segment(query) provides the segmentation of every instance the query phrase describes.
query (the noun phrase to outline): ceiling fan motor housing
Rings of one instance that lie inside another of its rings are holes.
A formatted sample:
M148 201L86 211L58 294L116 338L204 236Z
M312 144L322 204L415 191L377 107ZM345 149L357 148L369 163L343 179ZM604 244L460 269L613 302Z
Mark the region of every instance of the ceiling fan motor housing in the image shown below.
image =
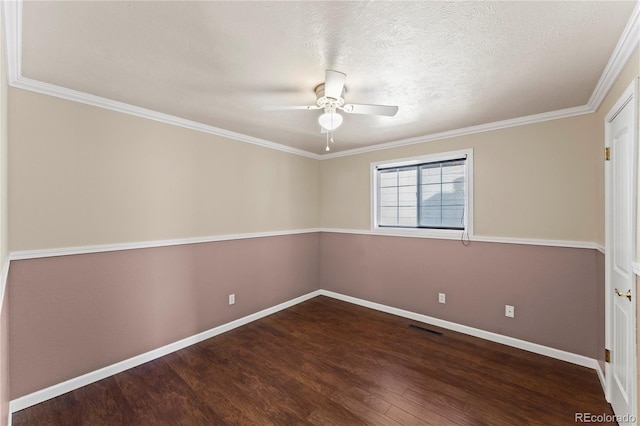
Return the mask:
M319 107L330 108L336 109L334 108L340 107L344 105L344 95L346 91L346 87L344 87L339 98L335 99L325 96L325 83L320 83L315 89L317 99L316 103Z

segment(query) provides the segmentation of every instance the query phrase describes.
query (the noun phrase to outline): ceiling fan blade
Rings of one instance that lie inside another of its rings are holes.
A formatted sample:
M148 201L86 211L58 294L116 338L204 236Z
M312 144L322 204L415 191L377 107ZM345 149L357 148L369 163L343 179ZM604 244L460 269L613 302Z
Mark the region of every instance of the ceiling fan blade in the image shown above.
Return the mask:
M325 90L324 95L329 98L336 99L341 98L344 87L346 76L346 74L337 71L331 70L325 70Z
M263 106L262 109L266 111L292 110L316 110L322 108L318 106Z
M375 115L390 116L394 116L398 111L398 106L378 105L356 104L347 104L340 108L347 113L360 114Z

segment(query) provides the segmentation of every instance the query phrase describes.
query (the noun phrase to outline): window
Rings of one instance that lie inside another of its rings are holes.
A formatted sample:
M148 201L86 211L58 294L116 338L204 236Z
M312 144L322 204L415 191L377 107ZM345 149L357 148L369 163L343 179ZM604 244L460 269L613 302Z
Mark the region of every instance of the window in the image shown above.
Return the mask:
M372 208L374 228L379 230L403 228L440 231L469 231L471 223L472 150L459 151L382 163L372 164L372 178L374 191Z

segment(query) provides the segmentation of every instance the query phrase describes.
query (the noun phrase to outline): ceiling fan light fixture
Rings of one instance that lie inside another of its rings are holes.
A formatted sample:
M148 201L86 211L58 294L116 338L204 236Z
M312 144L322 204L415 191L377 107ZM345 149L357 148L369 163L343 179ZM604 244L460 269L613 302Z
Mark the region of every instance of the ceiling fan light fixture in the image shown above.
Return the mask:
M326 112L319 116L318 121L321 127L329 131L333 131L341 125L343 121L343 117L335 111Z

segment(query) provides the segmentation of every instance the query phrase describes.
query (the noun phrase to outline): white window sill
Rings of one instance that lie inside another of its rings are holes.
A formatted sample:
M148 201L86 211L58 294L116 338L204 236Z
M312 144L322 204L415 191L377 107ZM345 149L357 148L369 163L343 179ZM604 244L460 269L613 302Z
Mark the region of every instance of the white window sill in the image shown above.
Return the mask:
M376 235L397 236L423 238L446 239L461 239L464 231L464 238L467 239L467 232L462 230L438 229L408 228L374 227L371 232Z

